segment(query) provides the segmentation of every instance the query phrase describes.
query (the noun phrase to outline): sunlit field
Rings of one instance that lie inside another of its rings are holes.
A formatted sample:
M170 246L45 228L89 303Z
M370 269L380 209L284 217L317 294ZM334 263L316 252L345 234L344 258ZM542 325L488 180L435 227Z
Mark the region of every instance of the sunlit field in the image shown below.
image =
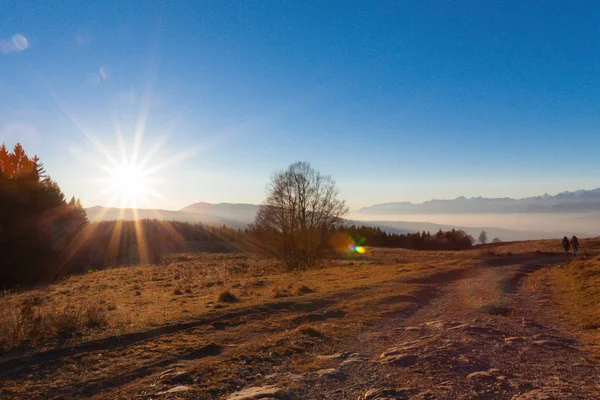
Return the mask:
M229 310L299 298L323 298L359 288L374 288L391 280L421 277L465 267L485 256L486 251L454 252L424 252L396 249L369 248L366 255L352 254L345 258L325 260L319 269L289 273L275 260L256 255L232 254L189 253L168 256L162 265L122 267L68 277L58 283L36 289L12 293L8 290L0 299L0 307L4 324L2 324L4 351L37 346L48 347L67 345L90 338L134 332L193 319L225 309ZM41 316L81 307L98 307L104 319L102 326L81 330L71 338L68 332L38 338L12 338L6 331L14 322L23 318L23 310L28 310ZM238 299L231 302L219 300L219 295L228 291Z
M569 269L556 266L548 270L556 276L582 284L581 278L564 274L580 267L589 274L599 246L598 241L585 241L585 257L569 263L570 257L561 254L556 240L497 244L466 251L418 251L398 249L367 248L364 255L355 253L325 260L315 269L289 273L274 259L242 253L185 253L169 255L160 265L120 267L71 276L51 285L17 292L5 291L0 299L0 341L4 366L19 369L21 357L63 358L70 354L82 354L70 360L71 366L49 370L26 381L5 379L4 388L13 396L35 393L41 397L65 394L91 395L120 385L134 370L141 380L131 385L145 385L149 377L177 359L186 360L187 370L204 371L203 398L211 398L211 393L226 393L252 382L257 378L232 371L227 365L245 360L260 370L275 368L283 363L301 374L323 367L313 356L351 341L378 324L410 315L436 295L439 286L470 273L470 267L481 266L495 268L507 264L564 257ZM580 302L584 292L590 305L599 293L573 286L564 307ZM457 301L472 302L468 297L481 295L466 290ZM95 382L91 387L68 384Z

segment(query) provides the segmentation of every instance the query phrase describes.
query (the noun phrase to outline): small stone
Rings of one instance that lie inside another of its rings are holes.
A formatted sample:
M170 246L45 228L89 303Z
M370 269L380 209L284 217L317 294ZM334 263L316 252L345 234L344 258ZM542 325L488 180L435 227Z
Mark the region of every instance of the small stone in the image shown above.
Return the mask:
M348 356L347 359L342 362L341 365L342 366L354 363L362 362L366 361L365 357L358 353L353 353Z
M422 329L422 327L414 326L407 326L409 327L404 327L404 330L407 331L421 331Z
M525 340L524 338L520 337L508 337L503 340L506 342L512 342L510 343L517 342L524 342Z
M336 354L326 355L317 355L318 360L319 359L326 360L338 360L343 359L347 357L347 353L334 353Z
M491 379L495 378L490 372L486 371L477 371L467 375L467 379L471 380L480 379Z
M267 385L265 386L257 387L253 387L247 388L237 392L233 393L227 397L227 400L250 400L271 398L276 399L284 399L287 395L284 390L276 386L272 385Z
M441 320L436 320L432 321L429 321L424 323L426 326L438 329L442 329L446 327L446 322L445 322Z
M176 386L166 391L164 391L156 393L156 395L161 395L175 393L184 392L190 390L190 388L186 386L180 385L181 386Z
M398 355L391 355L384 358L381 362L383 363L392 364L399 367L408 367L414 365L417 360L418 360L418 356L414 355L409 355L402 354Z
M339 380L343 380L347 378L346 377L344 373L334 368L329 368L327 369L322 369L317 371L316 373L319 377L324 378L331 378Z
M405 353L414 350L419 350L423 348L426 343L421 340L414 340L416 341L406 342L396 347L391 348L382 353L380 357L383 358L394 355Z
M190 372L186 371L181 371L183 372L177 372L170 376L170 381L174 383L179 383L190 382L193 380L191 375Z

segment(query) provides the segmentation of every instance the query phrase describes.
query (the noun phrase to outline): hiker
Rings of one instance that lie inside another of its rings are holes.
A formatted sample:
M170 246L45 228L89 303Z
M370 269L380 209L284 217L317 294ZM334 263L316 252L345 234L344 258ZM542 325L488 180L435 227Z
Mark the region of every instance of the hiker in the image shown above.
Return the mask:
M576 256L578 251L579 244L578 239L575 235L573 235L571 241L571 245L573 249L573 255Z
M568 254L570 247L569 239L565 236L562 241L562 245L566 254L567 252Z

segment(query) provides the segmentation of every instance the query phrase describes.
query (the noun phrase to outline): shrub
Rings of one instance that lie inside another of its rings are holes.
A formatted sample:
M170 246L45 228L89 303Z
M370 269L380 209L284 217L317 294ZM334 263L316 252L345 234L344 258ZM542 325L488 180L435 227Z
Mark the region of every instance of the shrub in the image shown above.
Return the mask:
M325 337L324 333L311 325L307 324L303 324L296 328L296 331L302 334L312 337Z
M315 292L314 291L314 290L305 285L303 285L296 287L294 290L294 294L300 296L298 295L302 295Z
M272 294L273 299L285 297L289 294L285 290L276 285L271 288Z
M7 351L16 348L42 345L53 340L62 339L83 334L92 329L99 328L107 324L107 317L103 308L97 305L97 302L92 302L78 306L71 306L61 310L54 307L35 307L29 302L25 302L20 309L13 309L0 312L0 348Z
M219 302L232 303L238 302L240 300L234 294L227 290L220 293L217 299Z

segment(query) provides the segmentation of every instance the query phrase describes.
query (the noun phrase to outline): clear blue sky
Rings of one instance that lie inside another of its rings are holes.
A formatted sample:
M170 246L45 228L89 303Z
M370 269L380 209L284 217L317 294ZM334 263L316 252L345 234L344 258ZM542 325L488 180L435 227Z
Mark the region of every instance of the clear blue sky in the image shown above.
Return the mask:
M580 1L452 1L176 2L65 2L3 1L0 17L0 108L0 139L10 146L20 140L29 152L38 153L50 174L68 195L80 196L85 206L108 204L109 196L97 179L106 177L107 155L120 160L119 146L131 154L137 130L141 142L138 160L151 154L147 167L160 166L151 187L162 196L150 198L147 207L178 208L197 201L261 202L270 174L297 160L305 160L337 180L343 196L353 208L388 201L418 201L461 196L525 196L600 186L598 155L600 144L600 3Z

